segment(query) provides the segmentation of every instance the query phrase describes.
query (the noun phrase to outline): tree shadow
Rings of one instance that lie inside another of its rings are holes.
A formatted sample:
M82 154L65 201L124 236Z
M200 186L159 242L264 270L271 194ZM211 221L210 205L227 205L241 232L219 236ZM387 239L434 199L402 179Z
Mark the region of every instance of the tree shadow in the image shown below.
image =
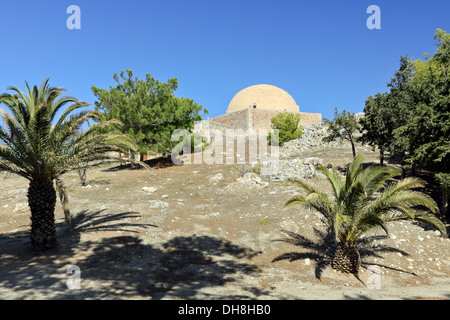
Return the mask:
M373 300L373 299L365 295L359 294L357 294L353 297L347 294L345 294L343 295L345 300Z
M5 235L0 238L0 298L7 299L172 299L248 299L271 294L270 290L244 283L243 277L248 276L257 277L262 272L250 259L261 253L226 240L209 236L197 236L175 237L161 243L148 243L138 232L140 228L157 227L150 224L135 223L126 220L140 216L135 212L127 212L116 214L107 214L102 211L93 212L83 211L73 219L73 226L58 225L58 247L43 253L34 253L31 249L28 233L24 232ZM81 290L70 290L67 286L67 280L71 275L66 273L70 265L75 265L80 269ZM126 235L115 236L111 231L127 232ZM235 286L231 295L227 286Z
M303 236L287 230L281 230L281 232L285 233L288 237L281 239L272 240L284 242L310 250L307 252L293 252L285 253L272 260L273 263L282 260L288 260L291 262L308 258L316 262L315 273L316 278L320 279L322 274L326 267L331 266L331 264L334 252L337 246L332 233L326 233L314 228L315 234L319 236L319 240L315 242Z
M137 212L126 212L114 214L103 214L104 210L105 209L94 212L89 212L88 210L84 210L78 213L72 220L72 225L73 230L79 233L86 232L113 231L123 231L135 233L139 232L134 229L135 228L157 227L156 225L141 223L131 223L124 220L128 219L139 218L142 216Z
M83 233L100 232L124 232L137 234L142 230L151 227L157 228L158 226L146 223L134 223L127 221L130 219L134 219L142 217L139 212L126 212L113 214L107 213L106 214L104 209L99 211L90 212L87 210L83 210L73 217L71 225L64 223L57 223L56 226L58 241L57 247L49 252L55 251L59 254L70 254L70 251L79 248L81 236Z
M272 241L279 241L288 243L310 250L305 252L290 252L282 254L271 261L275 262L283 260L288 260L291 262L308 258L316 262L315 271L315 277L320 280L323 272L326 268L331 266L335 251L338 245L336 240L334 234L328 231L326 232L314 228L314 232L318 238L318 240L314 241L303 236L287 230L280 230L288 236L282 239L277 239ZM384 236L371 236L357 241L357 245L361 258L361 266L366 269L370 266L375 265L397 271L409 273L414 275L416 274L403 270L389 267L384 265L364 262L364 258L371 257L384 258L380 253L387 252L398 252L403 254L401 255L409 256L409 254L401 250L384 245L382 246L373 246L371 245L374 240L387 238ZM360 281L358 274L354 276Z
M154 158L147 160L141 161L153 169L158 169L169 168L175 166L179 166L183 164L176 164L172 161L171 156L167 157L160 157ZM114 172L124 170L145 170L145 168L139 164L126 162L122 164L105 169L102 170L102 172Z
M58 242L56 247L50 250L42 252L36 252L32 250L28 231L22 231L5 234L0 236L0 288L11 289L18 297L2 297L10 299L33 299L38 293L49 294L53 291L66 290L65 282L61 282L61 278L66 279L65 272L68 265L73 264L73 259L81 252L87 252L95 242L91 241L80 242L82 233L109 231L136 232L137 228L157 227L150 224L138 224L127 222L127 219L141 216L136 212L127 212L115 214L107 214L102 211L90 212L83 210L72 221L72 226L61 222L56 224L57 238ZM4 293L0 290L0 297Z
M226 240L208 236L202 236L176 237L162 244L162 248L147 244L137 237L125 236L106 239L93 249L93 254L77 264L84 271L82 279L101 280L109 284L107 291L90 288L86 288L85 295L98 297L104 295L110 299L139 296L154 299L197 299L200 290L216 287L221 287L237 282L245 275L256 275L261 271L257 266L244 262L236 261L236 259L250 259L259 253L247 248L239 247ZM243 293L239 295L225 295L220 293L202 292L202 299L235 299L248 298L256 293L261 294L269 294L263 290L255 291L256 288L247 288L248 294Z

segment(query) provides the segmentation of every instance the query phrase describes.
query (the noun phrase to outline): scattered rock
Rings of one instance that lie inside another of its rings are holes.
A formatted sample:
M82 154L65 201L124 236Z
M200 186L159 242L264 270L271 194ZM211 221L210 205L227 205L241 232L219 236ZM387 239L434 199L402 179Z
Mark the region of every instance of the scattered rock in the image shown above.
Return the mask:
M150 208L166 208L170 205L166 202L155 200L149 200L149 204Z
M19 203L17 204L16 204L13 210L13 213L17 213L24 212L28 211L29 209L28 203Z
M316 177L320 177L323 175L316 171L317 166L321 165L323 161L321 158L315 157L311 157L303 159L299 159L279 160L279 168L278 172L272 180L282 182L289 180L310 179Z
M219 173L210 178L210 181L213 182L217 182L223 179L223 174L221 173Z
M255 173L247 173L242 177L241 177L236 180L239 184L240 183L251 186L262 187L268 187L270 183L263 181L261 177Z
M152 187L148 187L146 186L142 188L142 191L149 193L153 193L158 190L156 189L158 188Z
M303 164L306 165L310 165L317 166L322 164L322 159L317 157L308 157L303 160Z
M300 156L302 152L306 151L310 151L318 147L326 146L331 147L337 148L344 147L350 147L350 143L346 141L338 141L324 142L323 140L328 134L327 130L328 130L327 126L324 122L319 124L313 124L305 126L304 127L302 136L298 139L293 140L286 143L280 149L280 157L283 158L295 157ZM356 114L357 118L361 117L365 114L361 113Z

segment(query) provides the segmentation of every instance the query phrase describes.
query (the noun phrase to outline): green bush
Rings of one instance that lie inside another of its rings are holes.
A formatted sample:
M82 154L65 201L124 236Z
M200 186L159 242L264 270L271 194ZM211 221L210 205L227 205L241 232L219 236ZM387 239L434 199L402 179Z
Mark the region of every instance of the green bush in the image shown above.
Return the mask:
M272 129L279 131L278 142L275 135L274 137L274 141L272 141L272 135L273 134L269 133L268 138L269 145L276 144L280 146L289 141L297 139L303 134L303 127L299 126L301 118L300 114L290 113L292 112L284 112L286 113L281 113L271 119L271 125Z

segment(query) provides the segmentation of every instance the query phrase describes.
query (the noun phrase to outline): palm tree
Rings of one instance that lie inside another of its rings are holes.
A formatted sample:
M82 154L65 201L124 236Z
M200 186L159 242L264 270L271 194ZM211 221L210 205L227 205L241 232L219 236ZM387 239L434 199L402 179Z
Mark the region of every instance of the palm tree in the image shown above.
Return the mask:
M361 264L359 252L356 246L356 241L369 231L380 229L388 233L386 223L399 220L412 219L433 227L440 231L442 235L446 235L446 230L444 224L432 214L438 212L438 207L434 200L427 195L413 189L423 187L424 183L418 178L406 178L397 182L388 183L389 179L399 175L399 171L393 168L374 166L363 169L362 164L364 157L358 154L349 166L344 179L335 169L329 170L324 167L318 167L318 171L324 174L327 180L331 184L333 197L329 197L325 192L303 181L296 181L308 195L304 196L297 195L286 202L285 208L296 204L315 209L323 215L325 223L337 240L338 244L332 263L333 268L346 273L357 273ZM432 213L423 209L428 208Z
M9 110L9 114L0 109L4 125L0 127L0 170L19 175L29 180L28 201L31 212L31 232L30 236L32 247L37 250L42 250L53 248L56 244L56 237L54 215L56 200L55 181L60 185L60 177L69 171L76 169L81 162L96 163L114 158L113 154L134 148L132 141L122 134L112 131L102 130L105 126L118 121L100 122L81 133L82 126L90 119L100 119L99 113L92 111L79 109L89 105L72 96L61 96L66 89L49 86L49 79L46 79L39 88L34 86L32 91L26 81L26 94L16 87L7 88L14 94L5 93L0 95L0 105L4 104Z

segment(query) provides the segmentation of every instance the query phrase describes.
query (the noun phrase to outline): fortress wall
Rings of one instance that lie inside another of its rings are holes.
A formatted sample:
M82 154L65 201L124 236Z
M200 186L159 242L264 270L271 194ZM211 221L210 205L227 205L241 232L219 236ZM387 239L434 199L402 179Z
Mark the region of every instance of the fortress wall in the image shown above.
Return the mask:
M272 131L271 124L271 119L281 112L281 111L249 108L244 110L229 113L215 117L209 120L211 124L210 128L216 128L222 130L232 128L237 129L241 129L245 131L250 128L259 129L265 129L270 132ZM322 123L322 114L318 113L310 113L300 112L301 118L300 125L303 126L314 124Z
M248 109L244 109L246 110L236 111L238 112L232 112L212 118L211 120L212 120L217 123L221 123L236 129L243 129L244 131L248 129L249 114Z
M269 131L270 132L272 131L271 124L271 119L281 112L273 110L255 109L250 109L250 112L252 120L252 127L255 129L265 129Z
M322 114L320 113L310 113L300 112L301 116L300 126L304 126L312 124L318 124L322 123Z
M272 130L271 125L271 119L281 112L280 111L257 109L250 109L250 113L253 121L253 128L259 128L266 129L270 131ZM322 123L322 114L318 113L310 113L300 112L301 118L300 125L303 126L314 124Z

